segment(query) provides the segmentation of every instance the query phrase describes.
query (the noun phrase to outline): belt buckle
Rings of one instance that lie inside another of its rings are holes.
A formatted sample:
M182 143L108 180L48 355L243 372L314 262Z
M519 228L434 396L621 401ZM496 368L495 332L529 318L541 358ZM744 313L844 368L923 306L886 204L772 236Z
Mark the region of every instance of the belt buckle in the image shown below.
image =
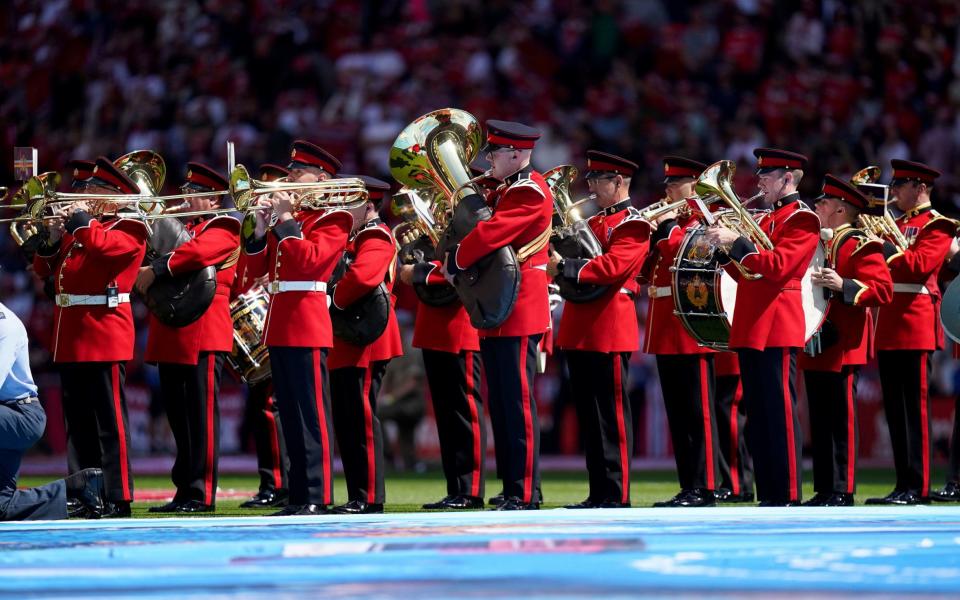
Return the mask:
M277 281L270 281L267 288L270 294L275 294L279 293L280 289L279 282Z
M657 286L652 285L648 287L648 297L651 298L658 298L659 296L659 291L657 287Z
M56 295L56 305L59 307L70 307L70 299L68 294L62 293Z

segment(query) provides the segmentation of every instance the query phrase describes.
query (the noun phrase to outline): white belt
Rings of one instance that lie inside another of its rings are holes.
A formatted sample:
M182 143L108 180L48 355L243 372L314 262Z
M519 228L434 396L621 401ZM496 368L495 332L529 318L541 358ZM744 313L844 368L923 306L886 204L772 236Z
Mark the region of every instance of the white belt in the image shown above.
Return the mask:
M56 295L55 299L57 307L84 306L104 306L109 305L107 295L90 295L68 294L61 293ZM119 304L130 303L130 293L119 293L115 300Z
M325 282L313 281L272 281L268 284L267 289L270 294L275 294L285 292L297 291L306 292L326 292L327 286Z
M929 289L924 285L920 284L894 283L893 290L896 293L903 293L924 294L929 295L930 293Z
M648 291L648 296L651 298L657 298L666 297L672 295L672 286L649 286Z
M542 265L539 265L531 266L532 269L537 269L546 271L547 267L546 263Z
M624 287L620 287L619 293L628 295L633 296L637 295L634 291Z

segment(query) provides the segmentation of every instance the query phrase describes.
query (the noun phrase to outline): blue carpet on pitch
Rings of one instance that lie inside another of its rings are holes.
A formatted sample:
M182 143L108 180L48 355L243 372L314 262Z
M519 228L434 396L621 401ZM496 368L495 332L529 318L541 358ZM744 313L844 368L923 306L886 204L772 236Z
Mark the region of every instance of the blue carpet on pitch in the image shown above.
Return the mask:
M15 523L0 523L0 591L24 596L171 597L196 596L345 597L461 598L518 597L675 596L718 597L765 593L780 596L828 596L854 593L898 597L905 593L955 597L960 586L960 506L824 509L762 509L754 507L695 509L552 510L506 513L486 512L270 518L201 518Z

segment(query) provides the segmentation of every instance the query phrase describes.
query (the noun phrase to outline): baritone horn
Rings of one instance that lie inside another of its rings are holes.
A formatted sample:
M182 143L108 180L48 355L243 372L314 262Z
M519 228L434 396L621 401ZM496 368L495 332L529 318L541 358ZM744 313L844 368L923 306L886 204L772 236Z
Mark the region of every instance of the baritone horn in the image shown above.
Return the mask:
M718 197L732 209L732 213L729 217L721 216L721 221L724 225L746 237L758 246L766 250L773 250L773 245L766 233L761 229L739 198L732 186L732 182L736 169L736 164L729 160L721 160L711 165L701 173L695 184L695 191L700 197L714 196ZM750 201L762 195L758 192Z
M877 166L869 166L858 171L851 177L850 182L862 193L868 198L868 208L859 215L860 226L878 238L891 240L901 252L909 246L908 242L887 209L889 192L889 186L877 183L881 174L881 168Z

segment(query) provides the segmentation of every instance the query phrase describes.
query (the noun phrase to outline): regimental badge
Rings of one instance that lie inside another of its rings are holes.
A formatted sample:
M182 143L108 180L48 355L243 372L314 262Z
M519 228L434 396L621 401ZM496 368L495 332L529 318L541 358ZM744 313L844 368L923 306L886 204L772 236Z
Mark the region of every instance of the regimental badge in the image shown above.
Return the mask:
M707 304L709 299L709 289L705 282L701 279L699 275L695 275L693 279L688 282L685 289L688 300L696 307L700 309L704 308Z
M686 258L692 262L699 263L706 263L713 257L713 248L709 245L704 238L700 237L688 250Z

